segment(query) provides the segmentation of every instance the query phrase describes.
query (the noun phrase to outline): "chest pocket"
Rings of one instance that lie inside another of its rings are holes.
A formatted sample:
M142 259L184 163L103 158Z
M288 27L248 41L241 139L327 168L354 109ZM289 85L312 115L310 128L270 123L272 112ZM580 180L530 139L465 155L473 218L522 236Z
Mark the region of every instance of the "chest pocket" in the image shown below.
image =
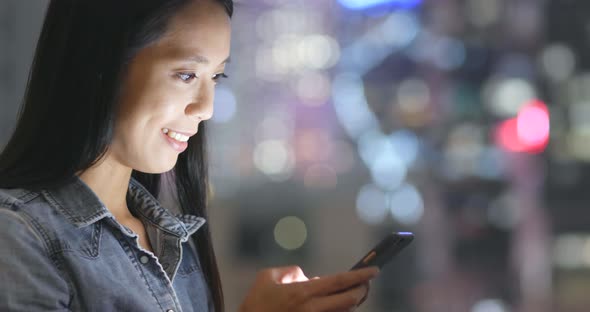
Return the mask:
M183 256L179 267L177 273L178 275L183 276L192 275L190 274L198 273L202 274L200 265L196 251L197 250L191 247L195 245L193 245L188 242L182 243L183 252Z

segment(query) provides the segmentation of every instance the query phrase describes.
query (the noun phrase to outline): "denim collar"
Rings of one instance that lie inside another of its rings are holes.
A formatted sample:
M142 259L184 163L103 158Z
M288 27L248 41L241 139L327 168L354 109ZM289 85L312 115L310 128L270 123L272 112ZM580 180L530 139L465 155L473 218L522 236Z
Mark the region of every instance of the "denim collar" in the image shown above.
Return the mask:
M53 206L71 223L77 227L84 227L92 224L106 217L115 218L91 189L78 177L74 176L72 180L61 187L50 189L46 189L41 192L48 202ZM136 180L132 177L129 184L127 195L127 201L130 207L144 220L149 222L164 231L179 237L183 241L188 240L188 237L194 233L206 222L204 218L191 215L183 215L175 216L167 209L161 206L159 202Z

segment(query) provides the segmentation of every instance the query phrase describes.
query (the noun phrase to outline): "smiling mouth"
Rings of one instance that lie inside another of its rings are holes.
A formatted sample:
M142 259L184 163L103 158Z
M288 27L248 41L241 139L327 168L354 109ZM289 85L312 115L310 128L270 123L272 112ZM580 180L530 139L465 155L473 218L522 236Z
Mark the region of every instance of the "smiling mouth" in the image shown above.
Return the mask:
M167 128L163 128L165 129L162 129L162 132L169 137L179 142L187 142L189 139L191 137L168 129Z

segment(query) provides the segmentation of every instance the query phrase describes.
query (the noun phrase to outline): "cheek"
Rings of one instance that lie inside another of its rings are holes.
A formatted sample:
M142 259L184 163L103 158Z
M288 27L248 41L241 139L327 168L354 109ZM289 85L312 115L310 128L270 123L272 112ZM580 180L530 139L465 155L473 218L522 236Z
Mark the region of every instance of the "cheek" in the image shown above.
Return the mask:
M166 140L158 129L149 126L136 128L130 131L124 131L116 133L116 138L113 144L113 151L119 161L124 165L135 170L148 173L160 173L168 171L176 164L178 155L172 148L168 146Z

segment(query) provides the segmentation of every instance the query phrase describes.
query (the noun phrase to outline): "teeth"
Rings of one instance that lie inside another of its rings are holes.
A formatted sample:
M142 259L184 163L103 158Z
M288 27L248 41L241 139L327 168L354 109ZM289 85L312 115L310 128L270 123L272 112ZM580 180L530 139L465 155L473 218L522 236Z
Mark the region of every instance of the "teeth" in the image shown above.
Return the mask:
M177 133L166 128L165 128L161 131L169 137L181 142L187 142L189 138L190 137L179 133Z

